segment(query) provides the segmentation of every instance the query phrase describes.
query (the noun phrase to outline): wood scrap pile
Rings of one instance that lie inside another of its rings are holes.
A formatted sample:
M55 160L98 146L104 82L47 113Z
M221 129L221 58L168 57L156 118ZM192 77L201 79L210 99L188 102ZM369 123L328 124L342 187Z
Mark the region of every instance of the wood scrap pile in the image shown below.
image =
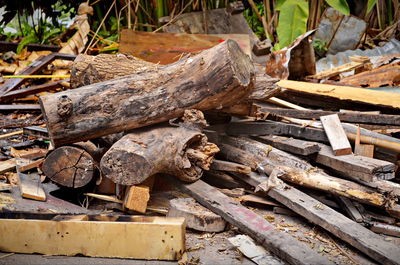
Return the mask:
M400 185L397 181L400 147L400 140L395 137L400 123L399 108L400 96L392 93L367 90L360 88L272 79L259 66L255 66L235 41L227 40L218 45L195 55L184 57L172 64L158 65L123 55L77 56L71 69L71 85L74 89L44 95L38 100L47 127L26 127L21 133L34 139L50 139L50 150L40 146L26 150L14 147L4 154L8 160L0 161L1 173L8 172L4 190L9 189L12 176L17 177L21 195L29 199L45 200L53 206L53 195L46 188L40 189L40 181L50 181L61 188L62 192L84 197L83 205L133 214L159 214L171 217L185 217L187 226L198 231L219 232L226 229L226 222L237 227L286 263L295 264L333 264L330 260L291 235L278 229L260 214L244 205L246 201L261 202L268 197L278 212L300 216L334 235L375 261L384 264L399 264L400 248L376 233L399 237L400 206L397 202L400 195ZM290 92L310 102L317 102L325 109L315 110L280 100ZM180 195L157 204L153 191L178 188L196 200ZM137 258L178 259L183 253L181 233L173 251L164 257L133 254ZM88 217L87 211L81 220L106 219L112 222L112 217ZM16 248L21 252L41 252L40 248ZM180 220L175 220L176 230L185 227ZM76 249L63 253L55 251L49 254L72 254ZM113 253L107 255L123 257L127 254ZM166 240L155 232L154 238ZM370 109L381 113L361 112ZM338 112L343 105L348 111ZM66 213L72 214L71 205ZM111 238L112 234L102 235ZM83 253L96 256L100 254Z

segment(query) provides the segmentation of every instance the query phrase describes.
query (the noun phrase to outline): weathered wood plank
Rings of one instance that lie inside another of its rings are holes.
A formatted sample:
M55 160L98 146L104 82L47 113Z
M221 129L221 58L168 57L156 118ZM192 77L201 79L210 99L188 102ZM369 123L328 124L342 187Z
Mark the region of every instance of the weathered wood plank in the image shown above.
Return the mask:
M339 86L322 84L318 84L288 80L281 80L276 84L282 87L287 89L289 91L301 92L305 95L310 94L325 97L338 99L366 103L386 107L400 109L400 95L396 93L377 91L345 86Z
M295 118L304 119L319 119L319 117L333 114L337 114L342 122L361 123L375 124L390 125L400 125L400 115L376 114L367 113L361 112L340 112L320 110L310 110L306 109L302 110L278 108L266 107L263 106L259 109L264 112L268 112L283 116L291 117Z
M202 181L199 180L194 183L185 185L176 181L177 184L183 191L188 193L192 196L200 203L214 212L222 216L225 220L234 225L239 227L239 229L248 234L277 256L291 264L332 264L332 263L309 248L304 244L285 233L279 231L261 216L243 206L220 192L216 189Z
M336 196L336 198L341 207L347 214L350 218L358 223L360 223L364 221L364 219L362 215L358 209L357 209L352 201L347 198L339 196Z
M28 175L18 172L17 176L18 176L19 185L21 194L22 197L34 200L42 201L46 201L46 194L40 182L40 176L37 174L32 174ZM31 180L33 176L34 180Z
M352 150L350 143L347 137L337 114L332 114L334 115L321 116L320 119L328 138L334 154L337 156L351 154Z
M251 172L251 168L247 166L243 165L233 162L226 161L214 159L210 167L210 169L222 171L235 172L246 174L250 173Z
M317 143L301 140L286 137L273 135L271 136L263 136L255 137L256 140L272 146L281 150L286 151L291 153L305 156L320 152L320 148Z
M79 254L94 257L111 257L145 259L178 260L181 256L185 249L185 229L184 218L145 217L141 216L133 216L126 220L116 221L78 221L72 220L62 221L11 219L0 219L0 250L7 252L30 253L41 253L47 255L62 255L73 256Z
M318 144L321 149L316 156L311 157L318 163L331 168L339 172L345 176L349 176L353 178L358 178L364 181L369 182L374 181L380 179L391 179L395 177L394 171L396 167L395 164L385 161L367 157L352 155L354 154L339 156L335 156L329 146L322 144Z
M321 142L328 143L329 141L324 131L320 129L312 128L308 127L304 127L297 125L287 123L271 121L264 121L260 122L233 122L228 125L226 132L230 135L236 136L243 135L252 135L256 136L269 135L281 135L299 138L302 139Z

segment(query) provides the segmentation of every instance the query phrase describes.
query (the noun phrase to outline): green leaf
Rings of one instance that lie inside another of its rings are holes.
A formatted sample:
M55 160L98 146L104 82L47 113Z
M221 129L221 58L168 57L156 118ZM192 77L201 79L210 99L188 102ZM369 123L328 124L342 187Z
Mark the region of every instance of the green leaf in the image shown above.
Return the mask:
M273 50L278 50L291 44L297 37L306 32L308 15L309 15L308 2L304 0L286 0L280 8L280 12L278 24L277 31L279 42Z
M350 9L346 0L326 0L327 3L332 7L338 11L344 14L345 15L350 15Z
M275 9L276 11L280 11L282 6L285 2L287 0L277 0L276 2Z
M372 10L376 4L377 0L368 0L367 7L367 14L369 14Z
M23 38L19 43L16 51L18 55L22 50L23 50L25 46L31 43L35 43L39 42L39 41L36 35L30 35L28 36Z

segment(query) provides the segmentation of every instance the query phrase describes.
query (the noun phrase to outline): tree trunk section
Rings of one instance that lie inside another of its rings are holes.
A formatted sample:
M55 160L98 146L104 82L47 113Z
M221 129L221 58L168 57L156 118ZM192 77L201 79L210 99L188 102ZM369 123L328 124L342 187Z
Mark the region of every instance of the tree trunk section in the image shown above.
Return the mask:
M141 183L151 176L158 173L164 173L173 175L186 182L192 182L198 180L202 175L203 169L207 170L212 161L214 154L219 151L218 147L214 144L207 142L207 137L200 132L183 127L172 127L158 126L154 128L145 128L139 129L132 133L125 135L110 148L103 157L100 164L102 173L116 183L126 185L136 185Z
M96 138L109 134L162 122L182 115L186 109L194 109L205 110L233 105L245 98L252 92L254 85L254 68L248 56L242 52L237 43L232 40L228 40L195 56L185 58L173 64L154 70L150 70L127 76L74 89L40 97L42 112L45 116L50 137L55 146Z
M85 186L95 177L96 163L90 154L82 148L71 146L63 146L56 149L48 155L43 164L42 169L45 175L54 182L64 187L77 188Z
M120 54L119 55L103 54L95 56L81 54L78 55L73 64L71 71L71 87L75 88L92 84L116 78L149 70L157 69L158 65L144 61L134 57Z

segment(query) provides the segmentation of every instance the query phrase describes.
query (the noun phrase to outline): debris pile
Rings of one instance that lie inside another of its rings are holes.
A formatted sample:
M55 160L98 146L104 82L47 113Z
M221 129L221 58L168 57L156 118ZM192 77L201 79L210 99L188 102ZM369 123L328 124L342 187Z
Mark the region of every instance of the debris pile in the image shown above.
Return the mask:
M1 135L0 192L0 250L5 251L54 255L73 255L81 253L88 256L175 260L185 257L185 227L198 231L214 233L235 229L250 236L238 235L228 240L257 264L334 264L328 254L334 248L354 264L354 259L331 238L326 242L335 242L317 252L309 240L294 235L300 228L274 220L279 215L301 217L300 221L314 224L376 262L384 264L400 264L400 247L380 235L399 237L400 197L399 171L400 159L400 94L386 91L400 85L399 55L381 56L352 56L351 62L318 72L308 40L314 32L309 32L299 37L290 47L270 54L265 65L256 64L250 59L249 38L229 32L232 36L195 35L179 33L163 33L159 40L165 47L152 54L144 52L155 41L147 37L154 34L127 30L122 38L121 49L134 50L135 57L123 54L77 55L61 53L49 53L35 60L18 74L29 76L7 80L0 88L0 102L34 101L35 104L1 104L2 111L24 110L24 113L3 115L2 128L10 129ZM23 88L30 75L38 73L55 60L72 60L70 80L61 80ZM189 43L195 38L211 46L206 49L182 44L182 50L198 49L191 55L172 56L177 41ZM45 242L48 236L54 240L55 248L47 249L34 241ZM249 208L249 204L255 208L270 207L272 214L264 215L257 209ZM312 62L306 68L299 67L301 55ZM14 228L24 235L10 243L7 238L13 237ZM103 243L93 244L93 236L104 238ZM35 223L28 221L31 217L43 219ZM61 90L66 81L72 89ZM137 37L133 43L128 35ZM74 244L64 238L72 237Z

